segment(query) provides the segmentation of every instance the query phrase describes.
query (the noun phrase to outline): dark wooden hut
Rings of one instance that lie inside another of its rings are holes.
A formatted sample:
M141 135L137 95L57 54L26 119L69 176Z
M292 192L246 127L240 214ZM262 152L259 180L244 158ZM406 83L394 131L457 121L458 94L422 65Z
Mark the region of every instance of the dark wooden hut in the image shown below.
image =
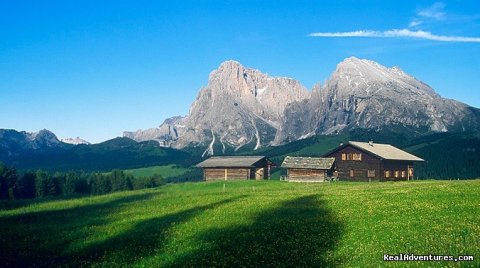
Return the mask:
M295 157L287 156L284 160L281 166L287 169L287 177L288 181L303 182L322 182L326 180L326 178L331 177L333 173L335 158L302 157Z
M269 159L264 156L219 156L215 157L211 157L195 166L203 169L203 179L207 181L214 180L250 179L255 179L257 180L270 178L270 171L273 164Z
M370 142L356 142L350 141L329 152L324 155L326 157L334 157L339 180L359 181L386 180L409 180L414 178L414 162L423 162L424 160L418 157L393 146L388 144L381 144Z

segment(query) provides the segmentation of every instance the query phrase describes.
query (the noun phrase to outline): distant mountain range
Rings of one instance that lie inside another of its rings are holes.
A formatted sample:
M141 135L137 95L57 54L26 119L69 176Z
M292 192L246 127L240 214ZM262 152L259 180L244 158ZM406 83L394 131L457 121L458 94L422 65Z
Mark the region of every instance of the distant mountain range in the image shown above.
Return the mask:
M36 150L40 151L55 148L59 148L63 146L62 144L55 134L48 130L44 129L39 131L40 132L31 133L23 131L18 131L10 129L0 129L0 152L5 155L10 156L14 156L17 154L25 151Z
M124 136L140 141L157 140L162 145L181 149L189 147L203 148L203 155L210 155L236 151L243 147L255 150L266 146L279 145L317 135L325 135L345 133L357 129L381 131L394 129L415 136L420 136L440 132L467 132L480 130L480 110L457 101L443 98L427 85L402 71L399 67L388 68L372 61L350 57L341 62L325 85L316 84L311 92L294 79L281 77L271 77L255 69L246 68L236 61L228 61L221 64L219 68L210 74L208 85L201 89L187 116L177 116L166 120L160 127L132 132L124 132Z
M52 132L45 130L34 133L4 129L0 129L0 161L23 170L42 169L54 171L83 170L88 171L108 171L115 168L123 169L159 165L174 164L189 167L204 157L215 154L266 155L280 163L286 155L318 156L348 140L366 141L372 139L377 142L391 143L428 160L425 164L417 168L417 175L426 178L469 178L480 177L480 159L476 156L480 150L480 110L457 101L441 98L432 88L396 67L388 68L371 61L351 57L341 62L325 85L316 85L310 92L294 79L282 77L271 77L257 70L243 67L240 63L233 61L224 62L210 74L208 85L201 89L187 116L178 116L167 119L159 127L133 132L125 132L123 138L117 138L98 144L91 144L79 138L59 140Z
M29 170L42 169L52 171L67 171L72 170L95 171L109 171L116 168L134 168L155 165L160 165L174 163L181 165L190 165L196 158L185 152L170 148L161 147L156 141L137 142L128 138L117 138L97 144L90 144L80 139L73 139L72 142L78 144L72 144L63 142L58 139L55 134L47 130L42 130L36 133L30 133L23 131L0 129L0 161L13 166L19 169L31 169Z

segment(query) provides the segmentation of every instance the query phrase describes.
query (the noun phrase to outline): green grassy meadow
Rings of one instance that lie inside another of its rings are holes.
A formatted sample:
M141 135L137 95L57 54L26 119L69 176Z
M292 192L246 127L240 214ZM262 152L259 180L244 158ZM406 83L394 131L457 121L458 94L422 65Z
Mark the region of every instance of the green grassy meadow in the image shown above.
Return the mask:
M100 196L55 200L12 201L0 211L0 266L5 267L45 266L144 267L213 267L262 266L285 267L297 266L332 267L478 267L480 263L480 180L472 181L435 181L352 183L345 182L308 184L273 181L239 181L169 184L159 188L116 193ZM472 262L383 262L383 253L396 254L403 253L451 255L474 255L476 259Z
M156 175L160 175L165 178L172 177L182 176L183 175L189 171L189 169L175 165L169 164L171 165L155 166L148 167L133 169L128 169L123 172L131 174L136 177L144 177Z

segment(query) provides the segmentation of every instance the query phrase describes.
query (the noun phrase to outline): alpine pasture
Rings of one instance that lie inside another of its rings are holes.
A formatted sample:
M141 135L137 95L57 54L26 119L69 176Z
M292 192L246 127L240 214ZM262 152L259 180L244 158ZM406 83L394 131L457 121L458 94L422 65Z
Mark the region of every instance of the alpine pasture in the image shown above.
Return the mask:
M59 200L51 199L40 199L28 201L7 201L0 208L0 265L4 267L49 266L72 266L115 267L119 266L152 267L272 266L277 267L305 266L324 267L419 267L478 267L480 263L480 181L423 181L372 183L350 183L344 182L311 184L274 181L229 181L223 182L170 184L157 188ZM401 253L451 255L472 255L476 258L470 262L384 262L383 255Z

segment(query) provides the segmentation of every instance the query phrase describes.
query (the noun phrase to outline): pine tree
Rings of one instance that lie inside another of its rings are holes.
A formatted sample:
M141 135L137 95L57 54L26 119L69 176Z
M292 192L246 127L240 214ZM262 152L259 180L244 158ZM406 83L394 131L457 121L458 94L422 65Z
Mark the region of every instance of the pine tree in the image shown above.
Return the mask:
M63 185L63 192L62 190L63 195L71 195L75 193L76 193L76 188L77 174L73 172L70 172L63 177L65 177L65 181Z
M24 173L16 182L14 188L14 192L15 198L34 198L35 196L35 181L36 177L35 174L31 173Z
M17 174L15 169L6 166L2 163L0 161L0 199L5 199L14 198L13 193L13 188L17 179Z

